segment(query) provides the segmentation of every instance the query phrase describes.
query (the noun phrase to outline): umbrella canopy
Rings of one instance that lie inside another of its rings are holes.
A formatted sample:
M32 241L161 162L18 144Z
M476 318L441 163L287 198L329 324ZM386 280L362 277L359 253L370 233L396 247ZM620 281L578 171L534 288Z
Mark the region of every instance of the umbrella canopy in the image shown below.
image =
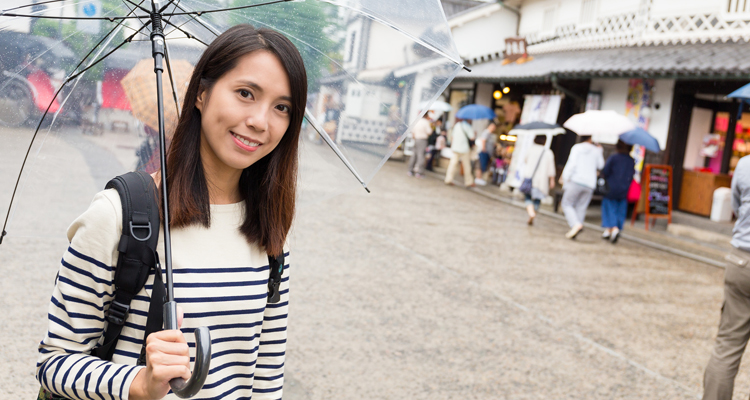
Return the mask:
M747 84L729 94L725 97L734 98L742 98L740 99L750 100L750 84Z
M488 107L482 105L476 104L473 104L462 107L457 113L456 116L458 118L470 120L483 119L492 119L496 116L494 111Z
M563 134L566 132L565 129L556 124L550 124L538 121L525 124L520 124L515 127L509 131L509 134L518 136L525 135L553 135Z
M639 127L638 127L630 131L624 133L619 136L619 139L624 142L631 145L639 145L644 147L648 150L654 152L659 152L661 149L659 145L658 140L652 136L645 130Z
M154 82L153 59L148 58L140 61L135 66L121 81L122 86L130 103L131 109L134 117L153 129L158 131L158 116L156 106L157 90ZM183 60L171 60L171 69L178 99L183 98L194 67L187 61ZM172 135L177 119L177 106L172 96L164 96L164 118L167 137ZM169 80L163 80L163 93L171 93L172 89Z
M627 132L636 128L635 124L626 117L614 111L608 110L588 110L586 112L574 115L563 124L564 127L573 131L581 136L605 135L606 136L617 136L625 132Z

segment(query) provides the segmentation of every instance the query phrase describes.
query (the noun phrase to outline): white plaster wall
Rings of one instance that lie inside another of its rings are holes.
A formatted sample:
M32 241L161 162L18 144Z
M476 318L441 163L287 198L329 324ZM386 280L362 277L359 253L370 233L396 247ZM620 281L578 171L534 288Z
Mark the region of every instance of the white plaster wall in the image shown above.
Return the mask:
M476 88L475 103L478 104L493 108L492 103L493 100L492 95L493 89L493 85L488 83L479 83Z
M690 170L697 168L703 167L704 157L700 156L700 150L702 146L702 141L705 136L710 131L713 113L712 110L694 107L692 112L685 153L683 167Z
M655 81L652 104L651 116L648 129L649 133L657 139L661 148L665 149L667 140L672 105L672 101L674 86L674 80L668 79L660 79ZM592 79L590 89L591 92L602 92L602 99L601 110L613 110L621 114L625 113L626 104L629 79ZM602 143L616 143L616 138L611 137L609 138L595 138ZM654 107L657 103L660 105L658 110Z
M609 0L599 0L598 17L604 17L637 12L639 8L641 0L619 0L615 1ZM680 1L678 0L670 0L673 1Z
M651 15L654 17L661 17L671 15L688 15L708 13L720 13L726 11L728 4L728 0L653 0L651 8Z
M378 39L372 40L368 43L366 69L377 69L381 68L402 66L410 60L413 61L417 58L412 54L411 50L405 47L413 41L395 30L376 22L371 22L370 39ZM413 59L407 60L407 52Z
M452 34L460 55L463 59L467 59L497 52L503 53L505 43L505 39L509 37L514 37L516 33L517 17L514 13L503 8L488 16L479 18L463 25L452 28Z

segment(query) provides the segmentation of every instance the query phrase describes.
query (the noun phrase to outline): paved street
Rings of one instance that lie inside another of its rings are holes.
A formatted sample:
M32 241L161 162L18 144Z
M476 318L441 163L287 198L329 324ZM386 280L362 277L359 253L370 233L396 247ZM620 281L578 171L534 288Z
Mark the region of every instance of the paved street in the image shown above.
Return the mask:
M331 177L301 204L292 236L292 289L285 394L286 400L349 399L694 399L700 395L702 375L716 332L722 297L723 270L623 241L615 247L598 239L598 232L585 231L575 243L562 237L567 228L559 221L542 216L529 228L523 210L432 179L407 178L404 163L388 162L371 185L373 194L366 194L354 181L344 186L344 174ZM39 188L29 187L23 208L39 211L36 217L24 212L17 220L28 226L29 237L9 237L0 250L0 384L7 399L33 398L38 388L33 376L37 344L44 334L47 305L59 259L66 246L64 230L74 212ZM73 135L53 141L56 154L68 154L71 171L85 172L93 157L110 157L114 170L126 164L133 149L115 142L116 134L107 133L99 139ZM63 172L43 169L44 162L54 164L52 154L38 163L37 176L47 176L48 190L61 190L72 196L96 190L109 171L100 170L87 182L66 183ZM8 167L21 144L20 140L0 150L2 201L7 198ZM332 166L316 156L322 148L313 148L305 156L317 179ZM735 399L747 398L750 391L750 370L744 366L737 381Z

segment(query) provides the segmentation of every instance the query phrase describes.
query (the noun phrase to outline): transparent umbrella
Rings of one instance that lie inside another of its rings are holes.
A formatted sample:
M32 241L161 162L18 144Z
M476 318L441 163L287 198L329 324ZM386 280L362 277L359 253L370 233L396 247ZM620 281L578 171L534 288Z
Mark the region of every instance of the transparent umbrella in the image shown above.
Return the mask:
M0 15L0 129L0 212L4 212L3 237L7 230L9 243L15 237L64 237L66 226L85 209L92 196L112 177L134 169L140 153L154 151L144 146L149 139L143 123L133 116L132 107L121 84L124 77L141 59L152 56L152 39L156 44L155 66L164 59L164 70L175 106L181 103L170 65L170 58L195 63L206 45L227 28L242 22L273 29L287 35L300 51L307 67L309 94L300 157L300 199L302 204L330 191L321 187L343 185L342 173L351 173L364 188L420 117L420 102L432 103L463 66L455 46L439 0L406 0L385 2L378 0L166 0L5 0ZM160 109L164 101L154 99L153 109ZM158 128L164 147L164 122ZM171 265L167 256L167 280L169 285Z

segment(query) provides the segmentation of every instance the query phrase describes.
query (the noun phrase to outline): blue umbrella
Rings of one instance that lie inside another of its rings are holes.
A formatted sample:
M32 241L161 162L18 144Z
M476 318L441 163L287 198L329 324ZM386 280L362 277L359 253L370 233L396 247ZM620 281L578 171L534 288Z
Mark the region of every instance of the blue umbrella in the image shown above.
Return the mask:
M456 117L462 119L472 120L479 119L494 119L496 115L494 111L488 107L476 104L472 104L463 107L457 112Z
M734 98L739 98L745 100L750 100L750 84L748 84L734 91L728 95L727 96L727 97Z
M631 145L635 145L636 144L645 147L647 150L658 153L661 150L657 139L652 136L645 130L639 127L637 128L619 135L619 139L624 142Z

